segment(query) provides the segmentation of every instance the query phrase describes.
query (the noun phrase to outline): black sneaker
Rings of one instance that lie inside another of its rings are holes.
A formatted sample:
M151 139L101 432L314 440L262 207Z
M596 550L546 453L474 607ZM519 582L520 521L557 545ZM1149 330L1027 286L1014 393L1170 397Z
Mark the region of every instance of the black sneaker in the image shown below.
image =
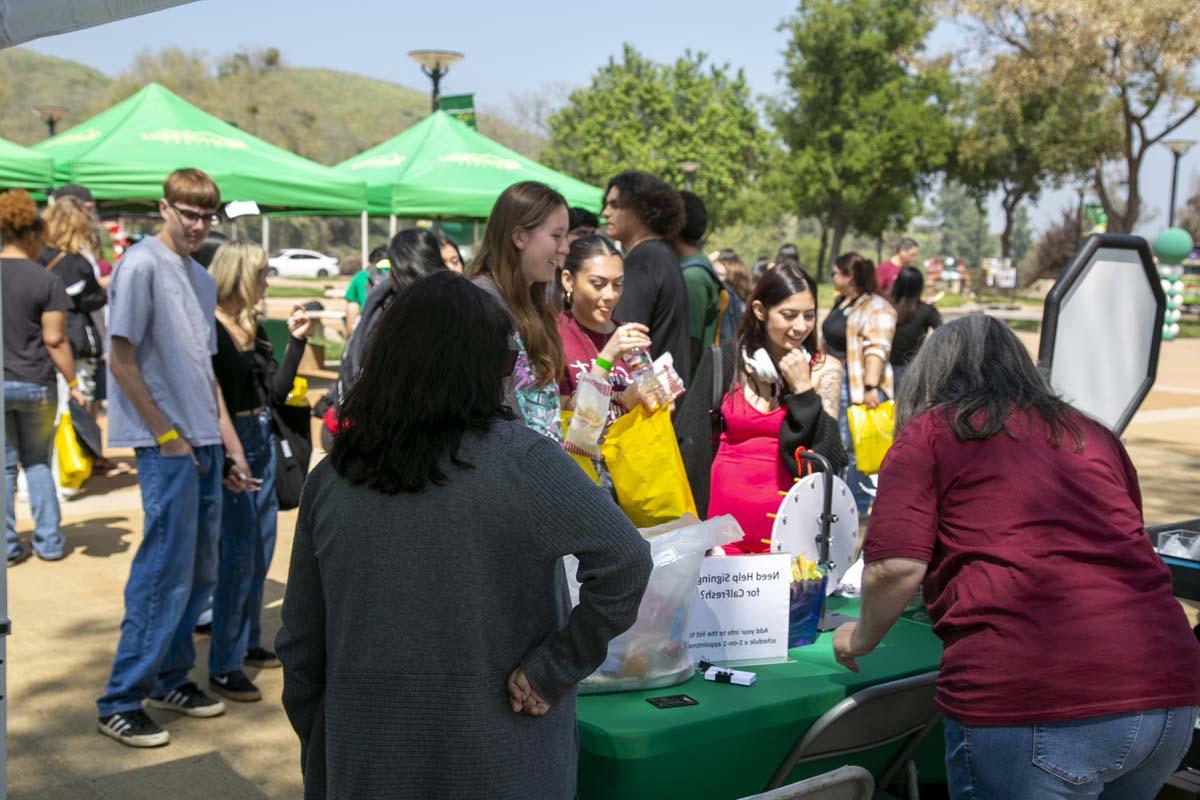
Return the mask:
M281 668L281 663L275 653L265 649L260 646L251 648L247 652L244 661L246 665L262 669Z
M222 701L210 697L204 693L193 682L188 682L160 697L147 699L146 703L149 707L174 711L193 717L205 718L218 716L224 713L226 709Z
M145 748L162 746L168 744L170 739L169 732L161 728L142 710L122 712L99 718L97 727L99 732L129 747Z
M262 696L261 692L241 670L228 673L210 675L209 684L211 690L229 699L240 702L251 702L261 700Z

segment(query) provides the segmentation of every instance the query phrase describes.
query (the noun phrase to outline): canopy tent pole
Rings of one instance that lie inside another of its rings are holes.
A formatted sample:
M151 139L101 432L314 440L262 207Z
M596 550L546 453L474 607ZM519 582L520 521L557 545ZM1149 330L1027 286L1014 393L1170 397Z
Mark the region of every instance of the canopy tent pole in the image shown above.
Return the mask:
M368 214L367 210L362 210L360 220L361 250L361 262L362 268L366 268L368 264Z
M238 223L235 219L231 223L231 240L236 242L238 239Z
M264 214L261 218L262 223L261 238L261 245L264 251L270 253L270 218Z
M394 213L389 216L389 239L394 238L397 233L398 221L397 217Z
M479 219L472 220L473 229L472 230L473 240L472 245L476 247L480 239Z

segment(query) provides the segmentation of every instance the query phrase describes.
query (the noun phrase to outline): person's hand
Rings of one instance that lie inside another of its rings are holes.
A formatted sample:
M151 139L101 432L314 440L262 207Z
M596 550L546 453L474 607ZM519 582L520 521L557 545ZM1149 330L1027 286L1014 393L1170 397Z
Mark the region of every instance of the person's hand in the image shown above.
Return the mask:
M786 352L780 360L778 365L779 371L793 394L803 393L813 388L811 377L811 368L809 359L802 349L793 349Z
M648 333L648 327L639 323L630 323L617 327L599 355L615 364L629 355L639 350L648 350L651 343Z
M234 453L229 457L233 465L223 480L224 485L233 493L257 491L262 482L261 479L254 478L243 453Z
M864 392L864 405L869 409L875 409L881 402L879 389L871 389Z
M181 436L160 446L160 454L169 457L188 456L193 455L193 449L188 441Z
M310 324L310 320L306 310L301 306L295 306L287 319L287 324L290 336L299 339L305 339L308 335Z
M545 701L534 691L520 665L509 676L506 686L510 705L514 713L524 713L534 716L543 716L550 710L550 705Z
M836 661L851 671L857 673L859 669L856 659L869 654L873 648L864 647L856 641L856 635L858 624L854 622L848 622L836 628L833 644L833 649Z
M88 403L84 394L78 389L78 388L70 389L70 398L82 409L87 409Z

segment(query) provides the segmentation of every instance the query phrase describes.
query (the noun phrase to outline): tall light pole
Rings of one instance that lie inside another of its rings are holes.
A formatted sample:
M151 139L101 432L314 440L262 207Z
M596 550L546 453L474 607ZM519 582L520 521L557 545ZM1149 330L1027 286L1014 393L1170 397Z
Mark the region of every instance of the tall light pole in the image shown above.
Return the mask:
M51 138L55 136L58 122L62 120L70 109L64 106L52 105L37 106L33 109L34 113L39 116L48 129L48 136Z
M440 81L447 73L450 67L464 58L463 54L455 51L441 50L413 50L407 54L420 65L424 74L432 80L432 111L437 111L440 106Z
M1183 156L1196 142L1192 140L1181 139L1163 140L1162 144L1168 148L1173 153L1173 174L1171 187L1170 204L1168 212L1168 227L1174 227L1174 220L1177 198L1177 186L1179 177L1180 163Z
M693 191L695 174L700 170L702 163L695 161L682 161L676 165L684 172L685 188L688 191Z

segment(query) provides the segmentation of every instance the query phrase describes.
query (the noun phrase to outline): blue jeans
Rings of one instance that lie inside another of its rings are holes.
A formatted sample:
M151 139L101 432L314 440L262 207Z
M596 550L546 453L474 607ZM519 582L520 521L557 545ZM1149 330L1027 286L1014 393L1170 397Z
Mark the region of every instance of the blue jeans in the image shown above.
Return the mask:
M947 779L953 800L1022 800L1032 798L1051 800L1078 800L1101 797L1105 800L1152 800L1181 761L1191 743L1198 709L1191 706L1101 717L1062 723L1009 727L966 727L947 717L945 721Z
M18 465L24 468L27 479L30 504L35 522L32 540L34 550L43 558L54 559L63 556L64 540L60 530L61 515L49 460L52 454L57 397L56 387L17 381L4 381L5 423L5 452L7 491L6 528L7 558L12 559L21 554L22 548L16 530L16 492Z
M213 623L209 673L220 674L241 670L247 649L260 646L261 634L260 622L265 578L275 547L278 504L275 489L275 440L271 430L269 413L256 417L235 417L233 421L253 476L263 481L258 491L238 493L223 490L217 586L213 598Z
M846 472L845 479L850 489L858 511L860 521L866 521L872 499L872 495L868 493L864 487L871 485L870 478L857 470L857 462L848 422L848 410L850 403L848 379L844 376L842 386L839 410L838 423L842 441L848 457L848 466Z
M100 716L140 709L143 698L158 697L186 683L195 659L193 627L216 581L224 452L220 445L196 447L193 456L162 456L158 447L140 447L135 452L144 513L143 539L137 551L125 590L125 614L111 676L103 697L97 703Z

